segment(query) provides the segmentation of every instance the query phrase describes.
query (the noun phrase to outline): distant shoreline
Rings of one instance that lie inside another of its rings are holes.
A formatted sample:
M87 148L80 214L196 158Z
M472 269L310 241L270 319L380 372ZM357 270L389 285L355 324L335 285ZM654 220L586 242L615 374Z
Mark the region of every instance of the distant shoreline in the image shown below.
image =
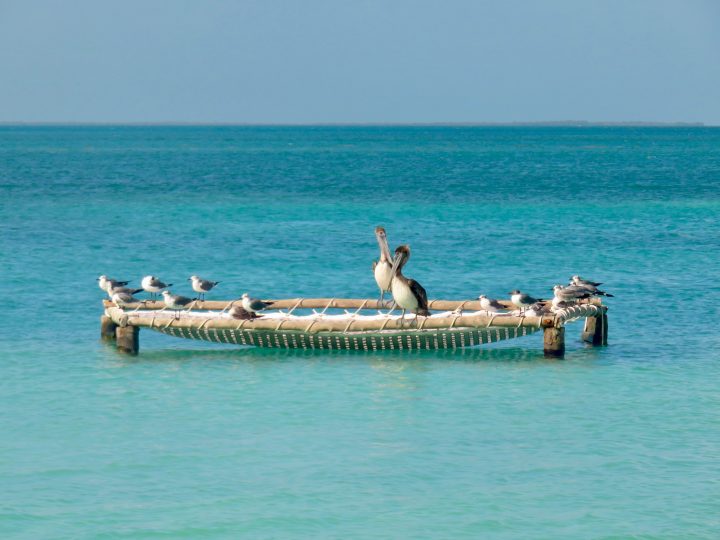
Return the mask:
M661 122L639 121L609 122L574 121L503 122L369 122L365 123L359 122L275 123L210 122L60 122L40 122L0 121L0 126L7 127L20 126L102 126L175 127L187 126L192 127L719 127L701 122Z

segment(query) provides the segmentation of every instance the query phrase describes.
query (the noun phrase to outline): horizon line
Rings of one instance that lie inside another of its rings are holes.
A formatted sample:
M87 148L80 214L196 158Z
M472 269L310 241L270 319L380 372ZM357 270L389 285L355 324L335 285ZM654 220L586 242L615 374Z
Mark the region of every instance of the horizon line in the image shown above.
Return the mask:
M704 122L684 121L667 122L659 121L597 121L575 120L550 120L546 121L473 122L340 122L225 122L183 121L0 121L0 126L136 126L159 127L163 126L228 127L514 127L633 127L718 127L720 124L708 124Z

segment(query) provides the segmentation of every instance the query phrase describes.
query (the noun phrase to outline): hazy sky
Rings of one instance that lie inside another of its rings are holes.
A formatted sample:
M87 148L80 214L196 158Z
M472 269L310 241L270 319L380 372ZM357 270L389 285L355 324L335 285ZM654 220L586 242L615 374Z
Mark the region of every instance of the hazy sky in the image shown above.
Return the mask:
M580 119L598 121L648 120L655 121L701 121L720 125L720 0L493 0L383 0L201 0L191 1L131 0L0 0L0 121L243 122L415 122L530 121Z

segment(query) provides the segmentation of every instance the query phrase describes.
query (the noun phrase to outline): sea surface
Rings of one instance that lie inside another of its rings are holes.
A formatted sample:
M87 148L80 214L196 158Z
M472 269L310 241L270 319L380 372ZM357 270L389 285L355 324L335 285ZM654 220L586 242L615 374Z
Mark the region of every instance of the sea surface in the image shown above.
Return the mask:
M0 539L271 538L718 539L720 529L720 128L374 127L0 126ZM123 356L98 339L102 294L94 280L101 274L134 281L149 273L174 283L173 292L191 294L187 279L192 273L222 282L209 298L326 296L376 297L370 264L377 254L372 228L385 225L392 246L409 242L413 253L405 273L423 283L431 298L468 299L483 293L502 298L515 287L541 297L576 273L602 282L609 292L609 347L593 348L580 343L581 323L568 326L566 359L544 359L540 334L486 348L452 352L354 353L257 350L183 340L143 330L138 357Z

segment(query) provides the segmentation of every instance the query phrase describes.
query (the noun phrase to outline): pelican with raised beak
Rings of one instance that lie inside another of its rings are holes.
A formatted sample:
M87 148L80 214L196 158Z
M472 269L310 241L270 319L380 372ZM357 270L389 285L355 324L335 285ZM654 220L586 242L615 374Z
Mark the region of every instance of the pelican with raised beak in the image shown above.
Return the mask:
M374 278L380 290L380 302L383 303L385 292L391 292L391 282L393 277L392 268L392 258L388 243L386 232L383 227L379 226L375 228L375 234L380 250L380 257L379 261L374 261L373 266Z
M410 247L407 245L402 245L395 249L395 255L391 269L392 273L391 287L391 291L394 301L402 310L401 322L403 320L407 311L426 317L430 315L428 308L427 294L425 290L417 281L405 277L402 273L402 269L407 262L410 256Z

